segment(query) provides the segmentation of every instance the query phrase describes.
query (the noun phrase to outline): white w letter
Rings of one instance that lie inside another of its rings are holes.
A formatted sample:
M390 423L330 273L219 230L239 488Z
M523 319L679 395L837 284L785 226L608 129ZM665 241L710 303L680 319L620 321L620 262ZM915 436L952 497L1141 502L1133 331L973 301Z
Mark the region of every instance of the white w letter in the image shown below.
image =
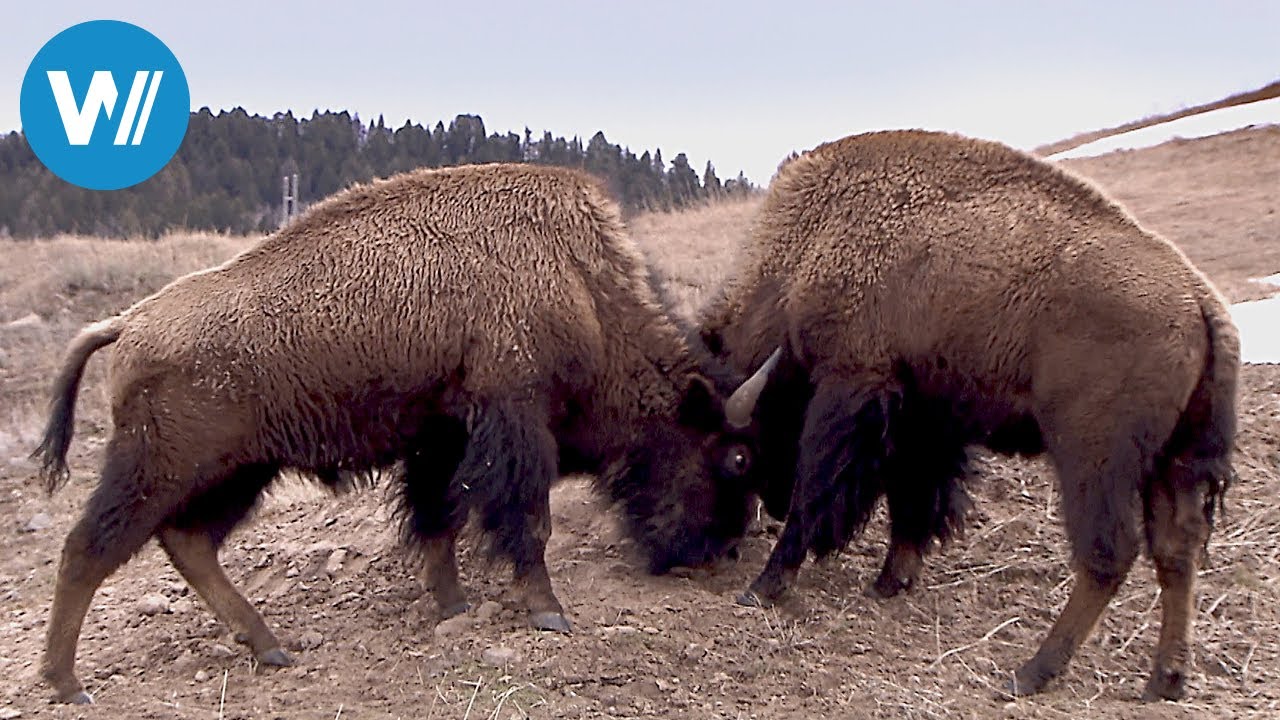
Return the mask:
M118 92L110 71L100 70L94 72L82 107L77 109L67 71L46 71L69 143L73 145L89 145L100 109L105 110L107 117L111 117L118 96Z

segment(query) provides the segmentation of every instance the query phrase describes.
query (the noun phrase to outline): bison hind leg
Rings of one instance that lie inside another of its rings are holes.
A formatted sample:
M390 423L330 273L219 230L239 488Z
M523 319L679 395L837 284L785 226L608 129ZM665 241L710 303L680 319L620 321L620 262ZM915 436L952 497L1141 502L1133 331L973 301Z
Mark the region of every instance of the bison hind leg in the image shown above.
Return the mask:
M1231 472L1228 460L1222 456L1196 457L1189 451L1169 461L1163 460L1144 489L1144 516L1149 550L1155 565L1160 586L1161 624L1159 639L1154 654L1152 672L1144 693L1144 700L1179 699L1184 696L1194 613L1194 585L1200 557L1211 532L1214 503L1220 489L1224 487Z
M54 690L56 699L63 702L84 703L93 702L74 673L75 656L82 624L96 590L107 577L136 553L154 533L171 508L177 488L163 482L153 482L147 473L141 442L113 437L107 446L100 479L84 510L64 542L47 633L41 674Z
M292 661L261 615L230 581L218 560L217 553L227 537L252 511L264 490L277 476L279 468L272 464L251 464L240 467L201 493L189 499L165 521L159 532L160 542L176 569L223 623L227 624L236 634L236 640L249 646L260 664L276 666L291 665Z
M418 430L405 458L398 512L403 517L406 544L416 550L425 567L427 582L433 590L442 618L453 617L470 609L465 590L459 580L456 552L456 537L467 521L468 488L454 478L465 454L468 438L465 425L459 420L446 416L434 416L426 419Z
M1142 442L1147 436L1122 425L1107 426L1075 422L1045 436L1053 439L1050 450L1059 479L1067 533L1072 549L1075 583L1066 605L1034 656L1018 669L1009 690L1017 695L1037 693L1051 680L1061 674L1089 634L1123 582L1137 556L1140 543L1136 505L1142 480L1150 465L1151 456Z
M866 592L872 597L889 598L913 586L922 568L924 555L935 542L940 546L963 531L965 520L972 503L964 484L969 469L968 440L958 419L952 417L949 406L921 400L909 401L893 422L890 439L891 450L885 472L885 490L890 520L890 547L880 574Z

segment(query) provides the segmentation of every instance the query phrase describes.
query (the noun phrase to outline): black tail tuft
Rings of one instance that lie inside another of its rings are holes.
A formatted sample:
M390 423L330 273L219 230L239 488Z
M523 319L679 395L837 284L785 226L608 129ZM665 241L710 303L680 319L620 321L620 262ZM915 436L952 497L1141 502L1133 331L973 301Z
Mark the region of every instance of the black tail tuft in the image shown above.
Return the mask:
M69 346L62 368L53 386L49 418L39 445L30 457L40 463L39 477L43 480L47 493L52 494L68 480L69 474L66 462L66 456L73 434L76 397L85 366L90 356L97 350L117 340L124 326L123 318L119 316L97 323L82 331Z

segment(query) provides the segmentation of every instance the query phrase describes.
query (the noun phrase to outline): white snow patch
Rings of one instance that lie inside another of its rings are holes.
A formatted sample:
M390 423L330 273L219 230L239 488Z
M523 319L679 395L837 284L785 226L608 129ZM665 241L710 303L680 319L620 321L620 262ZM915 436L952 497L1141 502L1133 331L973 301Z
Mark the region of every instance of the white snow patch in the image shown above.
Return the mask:
M1267 284L1280 287L1280 273L1276 273L1265 277L1257 278L1251 278L1251 281L1256 283Z
M1238 303L1230 306L1230 314L1240 333L1242 362L1260 364L1280 364L1280 295L1262 300Z

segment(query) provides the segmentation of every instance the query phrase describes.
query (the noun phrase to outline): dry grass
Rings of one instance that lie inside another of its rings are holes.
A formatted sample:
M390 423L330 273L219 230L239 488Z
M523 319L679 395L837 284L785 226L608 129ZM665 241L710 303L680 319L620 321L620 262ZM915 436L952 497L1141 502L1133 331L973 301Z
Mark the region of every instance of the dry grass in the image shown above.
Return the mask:
M711 203L678 213L648 213L632 219L629 224L631 234L665 283L665 289L678 303L674 310L684 318L693 318L697 310L717 291L732 268L737 249L748 236L754 216L763 198L758 197L738 198Z
M47 320L66 310L113 312L158 289L176 276L220 263L253 241L249 238L201 233L170 234L158 240L116 240L75 236L61 236L44 240L0 243L0 324L34 313ZM103 302L86 304L80 295L98 296Z
M67 342L84 324L119 311L180 275L218 264L253 242L254 238L195 233L172 234L157 240L117 240L69 236L25 242L0 241L0 409L0 465L23 457L34 444L43 422L46 388ZM97 426L106 420L104 400L99 392L86 392L82 398L82 423ZM88 371L86 387L99 388L102 364L92 363Z
M1249 280L1280 271L1280 126L1266 126L1192 140L1174 140L1152 148L1063 161L1064 166L1095 181L1136 216L1141 223L1178 245L1214 282L1233 303L1267 296L1272 289Z

